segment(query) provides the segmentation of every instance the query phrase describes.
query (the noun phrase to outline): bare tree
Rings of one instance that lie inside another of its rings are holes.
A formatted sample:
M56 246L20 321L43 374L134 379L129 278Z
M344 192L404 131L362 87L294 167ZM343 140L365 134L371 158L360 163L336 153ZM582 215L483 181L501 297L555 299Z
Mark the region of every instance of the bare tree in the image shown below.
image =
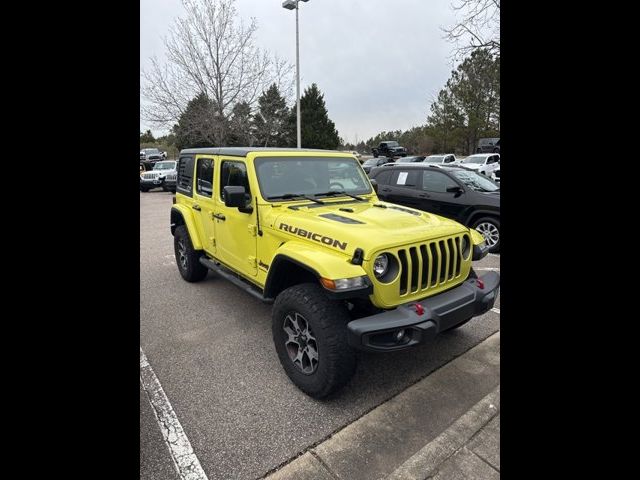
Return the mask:
M458 17L458 22L451 27L442 29L447 40L454 44L453 59L458 60L466 56L472 51L478 48L486 49L494 56L500 56L500 0L458 0L452 6Z
M257 47L254 42L257 25L253 18L248 26L241 20L236 24L237 14L234 0L183 0L186 16L176 19L164 41L167 63L162 66L156 57L151 58L151 69L142 72L142 95L146 101L141 107L142 118L159 127L167 127L176 123L185 111L189 101L201 94L212 100L217 110L217 119L226 120L237 102L245 102L252 106L260 94L272 83L276 83L282 91L290 95L293 82L291 64ZM219 146L226 140L226 121L216 122L214 138Z

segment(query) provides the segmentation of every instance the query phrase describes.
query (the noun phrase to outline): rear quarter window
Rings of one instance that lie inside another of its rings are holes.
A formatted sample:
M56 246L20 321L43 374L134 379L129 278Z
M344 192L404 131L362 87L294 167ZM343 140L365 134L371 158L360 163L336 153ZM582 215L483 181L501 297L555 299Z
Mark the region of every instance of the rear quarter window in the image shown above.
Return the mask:
M193 185L194 163L194 158L191 156L184 156L179 159L177 171L178 173L176 191L182 194L190 197L193 196Z

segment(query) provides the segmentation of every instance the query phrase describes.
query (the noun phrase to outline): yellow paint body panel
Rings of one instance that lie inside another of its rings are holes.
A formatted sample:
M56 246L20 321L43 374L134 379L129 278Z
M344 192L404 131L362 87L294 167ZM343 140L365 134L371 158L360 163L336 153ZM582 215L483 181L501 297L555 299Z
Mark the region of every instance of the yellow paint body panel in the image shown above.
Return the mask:
M195 155L194 166L200 157L214 158L213 197L208 200L207 216L202 217L203 221L211 221L211 237L204 240L199 238L199 231L193 218L193 206L198 200L197 194L192 197L177 192L175 208L182 213L194 246L237 272L259 287L264 288L270 267L276 255L284 255L314 270L319 276L330 279L339 279L367 275L374 287L370 299L373 304L381 308L392 308L400 304L434 295L462 283L468 276L471 266L471 254L462 259L459 251L463 235L470 239L473 246L485 241L480 233L449 219L418 210L378 200L374 191L359 196L366 198L367 202L360 202L345 196L323 197L324 205L319 205L304 199L280 201L266 200L260 191L253 160L262 157L331 157L351 159L361 168L353 155L337 152L319 152L271 151L248 153L246 157L231 157L220 155ZM245 164L251 192L253 212L234 216L234 223L214 219L216 212L230 212L220 197L220 169L223 161L237 161ZM373 273L374 259L381 253L392 254L399 263L398 275L387 283L380 282ZM431 262L432 247L436 257L449 259L442 272L433 272ZM357 248L363 251L363 265L352 265L351 260ZM359 223L345 223L322 216L329 214L338 215ZM236 242L221 247L219 238L234 238ZM257 235L256 211L260 216L260 223L263 235ZM401 278L404 274L408 285L402 293ZM446 273L446 278L431 278ZM233 252L236 243L241 252ZM221 257L226 250L228 259Z

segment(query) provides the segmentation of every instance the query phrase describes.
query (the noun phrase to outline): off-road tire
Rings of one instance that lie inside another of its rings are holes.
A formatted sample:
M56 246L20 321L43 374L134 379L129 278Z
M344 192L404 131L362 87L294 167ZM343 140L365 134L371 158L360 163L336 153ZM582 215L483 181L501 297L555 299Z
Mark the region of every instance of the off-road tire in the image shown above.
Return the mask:
M346 326L350 319L346 306L342 302L329 299L318 284L305 283L293 286L280 293L275 301L272 312L272 334L276 350L282 366L293 383L302 391L314 398L323 398L343 387L353 376L356 366L356 353L348 344ZM318 359L316 370L309 374L303 373L293 362L289 356L285 343L288 337L283 328L287 316L292 314L293 311L304 317L313 333L317 345Z
M185 225L179 225L174 232L174 250L176 263L182 278L188 282L197 282L203 280L207 275L208 269L198 261L203 252L194 249ZM184 247L183 257L180 250ZM184 257L185 262L181 261Z
M498 232L498 239L497 243L489 248L489 253L496 253L500 251L501 236L500 233L500 219L493 217L482 217L477 219L472 223L471 228L475 228L482 223L489 223L493 224L496 228Z
M145 192L145 193L149 191L149 187L143 186L145 187L141 186L140 189L141 192Z

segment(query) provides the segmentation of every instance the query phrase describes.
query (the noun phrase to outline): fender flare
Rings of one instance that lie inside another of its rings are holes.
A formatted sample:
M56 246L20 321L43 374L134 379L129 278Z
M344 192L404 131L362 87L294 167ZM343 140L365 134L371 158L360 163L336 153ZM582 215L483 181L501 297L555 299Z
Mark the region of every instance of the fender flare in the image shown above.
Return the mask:
M500 218L500 214L490 210L474 210L474 211L470 213L466 220L464 224L470 227L475 217L489 216L494 217Z
M182 205L174 205L171 209L170 227L172 235L174 235L176 227L180 225L185 225L189 234L194 250L202 250L203 247L199 237L191 209L188 208Z
M280 265L290 262L312 274L318 281L321 277L330 279L347 278L366 275L365 270L359 265L349 264L349 257L322 250L312 245L308 245L300 242L291 241L284 244L277 250L271 262L267 276L264 291L265 297L273 297L272 293L277 287Z

